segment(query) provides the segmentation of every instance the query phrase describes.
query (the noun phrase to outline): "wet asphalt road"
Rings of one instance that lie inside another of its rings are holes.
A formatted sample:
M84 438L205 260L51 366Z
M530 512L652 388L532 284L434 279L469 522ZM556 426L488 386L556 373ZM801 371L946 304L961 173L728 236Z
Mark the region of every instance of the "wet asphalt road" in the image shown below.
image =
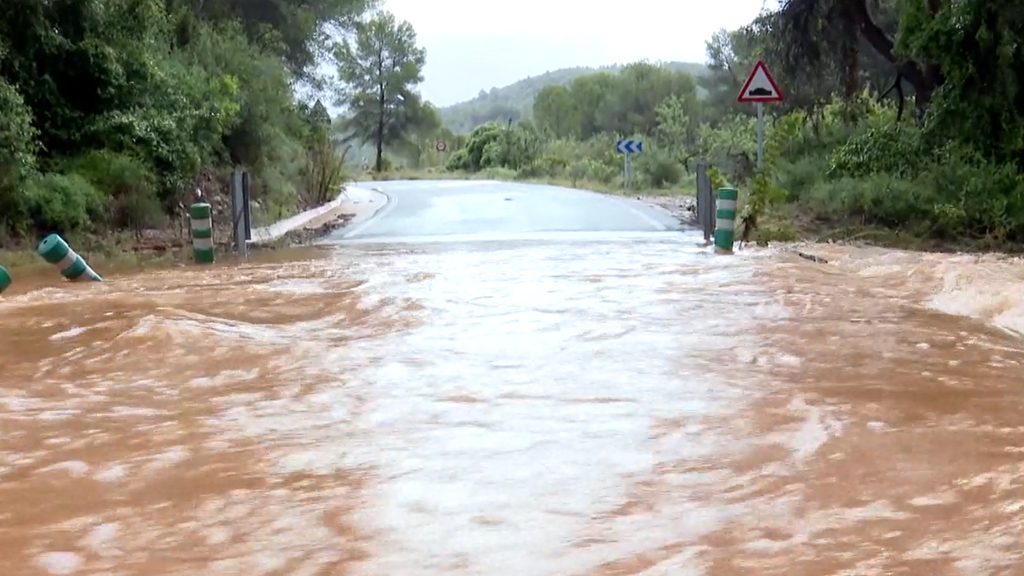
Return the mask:
M627 233L644 233L680 230L678 221L663 211L635 200L561 187L490 181L391 181L362 183L358 186L377 189L388 195L389 201L374 218L356 227L336 232L328 240L406 241L410 242L459 239L476 240L510 239L610 232Z

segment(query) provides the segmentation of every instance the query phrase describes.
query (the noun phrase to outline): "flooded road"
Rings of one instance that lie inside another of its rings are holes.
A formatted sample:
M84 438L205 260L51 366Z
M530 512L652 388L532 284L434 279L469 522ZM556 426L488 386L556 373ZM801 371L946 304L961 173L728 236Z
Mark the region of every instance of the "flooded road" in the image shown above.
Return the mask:
M164 575L571 576L680 575L1011 575L1024 573L1024 344L1012 330L1024 331L1024 265L993 259L820 247L829 264L814 264L785 251L753 250L719 258L696 246L699 233L602 240L335 246L294 261L143 273L92 285L69 285L4 296L0 306L0 574Z

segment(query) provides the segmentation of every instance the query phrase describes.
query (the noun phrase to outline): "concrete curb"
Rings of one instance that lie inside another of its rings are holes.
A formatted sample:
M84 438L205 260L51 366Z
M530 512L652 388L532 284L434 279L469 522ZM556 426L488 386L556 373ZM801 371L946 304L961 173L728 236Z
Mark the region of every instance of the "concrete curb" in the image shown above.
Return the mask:
M342 207L347 203L353 203L358 204L380 193L367 188L352 186L346 186L341 195L337 198L325 204L264 227L252 229L252 239L248 242L251 246L276 240L292 231L304 227L312 221Z

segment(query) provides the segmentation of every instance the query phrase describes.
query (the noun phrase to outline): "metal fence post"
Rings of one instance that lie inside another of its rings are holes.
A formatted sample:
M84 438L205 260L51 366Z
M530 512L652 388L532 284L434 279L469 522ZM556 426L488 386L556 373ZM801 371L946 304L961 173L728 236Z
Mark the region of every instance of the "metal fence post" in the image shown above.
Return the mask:
M242 256L246 256L248 247L247 243L245 226L243 188L243 170L236 167L232 174L230 182L230 200L232 220L232 229L236 252Z
M696 173L697 194L696 198L698 223L702 229L704 236L705 243L711 243L715 229L715 201L709 178L707 174L707 163L701 162L697 164Z
M242 196L243 210L245 237L247 241L252 240L252 222L251 207L250 184L250 179L248 171L242 173Z

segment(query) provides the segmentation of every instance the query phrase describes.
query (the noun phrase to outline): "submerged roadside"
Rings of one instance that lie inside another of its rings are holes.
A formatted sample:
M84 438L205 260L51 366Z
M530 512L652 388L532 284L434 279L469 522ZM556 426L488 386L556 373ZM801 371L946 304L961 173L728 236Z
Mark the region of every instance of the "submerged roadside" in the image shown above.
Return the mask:
M358 225L372 217L389 202L388 196L380 189L361 184L347 186L344 192L332 202L296 215L268 226L253 229L251 247L262 248L283 247L309 244L333 232Z
M348 185L335 200L266 226L253 229L253 239L250 243L250 250L267 250L306 245L336 230L355 225L371 217L389 201L383 192L361 185ZM188 230L146 230L139 234L112 234L104 237L94 236L71 236L66 239L74 250L89 262L100 274L185 264L191 261L192 255ZM52 266L39 257L34 245L26 245L0 251L0 264L14 276L16 283L23 279L52 278ZM215 226L216 248L218 254L228 255L232 252L230 230Z

